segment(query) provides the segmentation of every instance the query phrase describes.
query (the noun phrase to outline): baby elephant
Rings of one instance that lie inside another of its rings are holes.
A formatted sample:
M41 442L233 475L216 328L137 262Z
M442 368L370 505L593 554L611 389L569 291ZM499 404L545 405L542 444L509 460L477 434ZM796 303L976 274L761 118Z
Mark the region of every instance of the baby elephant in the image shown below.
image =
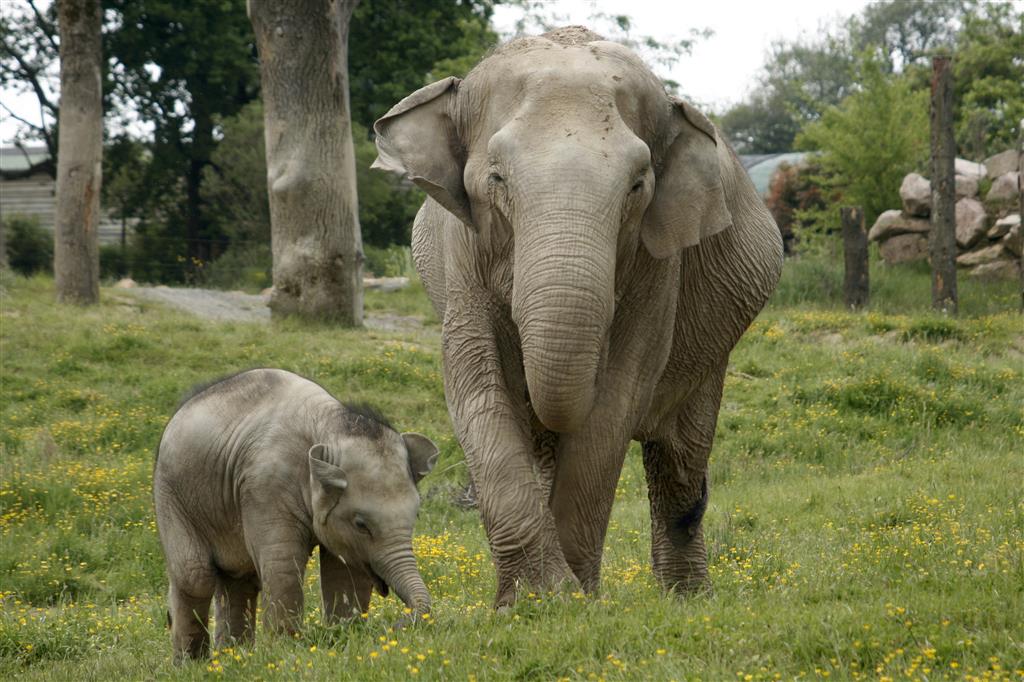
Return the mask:
M434 466L439 452L431 440L417 433L397 433L380 415L369 409L342 405L318 384L281 369L253 369L213 383L185 400L165 428L159 447L153 483L158 528L169 575L169 611L175 659L206 657L209 647L207 628L211 597L216 596L216 644L253 639L257 595L262 589L265 626L279 631L294 632L300 624L303 605L303 573L314 546L320 546L321 584L325 619L330 622L366 611L373 587L386 596L389 585L417 615L430 611L430 597L415 564L411 538L420 500L415 484Z

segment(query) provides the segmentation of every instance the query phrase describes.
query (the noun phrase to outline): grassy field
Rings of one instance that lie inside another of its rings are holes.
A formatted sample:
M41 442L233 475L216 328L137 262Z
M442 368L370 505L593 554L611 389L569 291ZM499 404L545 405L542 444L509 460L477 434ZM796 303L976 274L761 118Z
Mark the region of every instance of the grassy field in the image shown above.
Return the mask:
M597 597L568 594L524 599L506 614L491 611L494 575L477 513L451 504L467 473L445 412L438 354L439 328L420 289L367 296L367 309L423 315L423 330L401 335L280 323L269 325L205 322L105 288L100 307L84 310L55 305L52 279L4 276L0 312L2 335L0 534L0 679L330 679L575 680L948 679L1023 679L1024 665L1024 333L1015 285L961 281L962 317L953 320L928 313L929 278L924 270L874 270L875 300L867 313L846 313L837 302L837 273L817 263L790 263L778 294L733 354L711 465L712 497L705 524L714 594L680 601L660 593L648 571L649 517L638 448L627 458L605 551L603 588ZM154 447L180 395L193 383L253 366L280 366L317 379L340 398L373 401L402 429L423 431L441 445L442 460L423 485L424 502L415 543L420 566L436 603L431 623L395 633L388 628L402 610L399 601L376 597L368 618L332 629L319 624L315 569L308 573L307 625L296 639L259 636L254 648L218 650L210 661L173 668L165 617L163 564L155 531L150 484Z

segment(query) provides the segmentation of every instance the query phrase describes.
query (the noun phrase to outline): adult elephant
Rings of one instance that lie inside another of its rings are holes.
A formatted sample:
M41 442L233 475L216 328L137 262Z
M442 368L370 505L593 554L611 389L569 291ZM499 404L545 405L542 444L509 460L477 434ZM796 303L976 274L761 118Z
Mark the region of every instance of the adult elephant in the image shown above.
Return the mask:
M667 97L660 81L634 53L579 26L506 43L463 79L449 77L412 93L376 122L378 167L405 173L428 194L413 227L413 259L443 324L444 388L456 434L464 448L497 571L497 606L512 603L519 588L542 589L577 580L587 592L598 587L602 548L624 457L631 439L642 441L652 520L653 572L664 587L688 592L708 582L701 523L708 499L707 470L729 353L769 297L781 273L782 245L777 227L736 158L712 124L689 104Z

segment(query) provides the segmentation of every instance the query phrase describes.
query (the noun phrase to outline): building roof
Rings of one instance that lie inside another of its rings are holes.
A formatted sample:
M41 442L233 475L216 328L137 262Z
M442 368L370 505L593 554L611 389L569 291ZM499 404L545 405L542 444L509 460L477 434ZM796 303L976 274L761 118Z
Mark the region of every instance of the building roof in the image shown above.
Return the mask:
M0 148L0 172L14 172L26 170L32 166L49 158L47 147L40 145L34 145L21 148L13 146Z
M741 162L754 184L759 194L764 195L768 192L771 178L778 166L784 163L795 165L801 163L809 154L805 152L794 152L790 153L759 155L743 155L739 157Z

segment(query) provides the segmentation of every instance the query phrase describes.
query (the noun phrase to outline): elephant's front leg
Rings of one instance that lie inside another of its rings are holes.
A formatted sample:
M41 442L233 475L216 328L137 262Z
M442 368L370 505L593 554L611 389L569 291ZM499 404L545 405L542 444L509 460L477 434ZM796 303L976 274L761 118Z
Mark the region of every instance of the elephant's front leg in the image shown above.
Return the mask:
M453 423L466 456L497 573L496 606L512 604L519 589L547 590L575 580L560 547L554 521L543 489L534 472L532 437L529 416L521 386L519 391L509 388L508 372L515 371L508 356L514 354L513 347L498 347L516 338L514 329L506 330L499 343L495 327L496 311L489 315L487 302L474 301L470 306L450 299L444 337L445 390Z
M725 362L711 371L698 388L687 398L659 436L643 444L643 456L646 473L652 520L652 567L654 575L666 589L687 593L709 587L706 552L702 529L702 519L708 503L707 464L713 441L722 393L726 366Z
M326 624L332 625L365 612L368 610L374 581L365 571L348 566L341 558L335 556L321 544L320 551L320 573L324 620Z

